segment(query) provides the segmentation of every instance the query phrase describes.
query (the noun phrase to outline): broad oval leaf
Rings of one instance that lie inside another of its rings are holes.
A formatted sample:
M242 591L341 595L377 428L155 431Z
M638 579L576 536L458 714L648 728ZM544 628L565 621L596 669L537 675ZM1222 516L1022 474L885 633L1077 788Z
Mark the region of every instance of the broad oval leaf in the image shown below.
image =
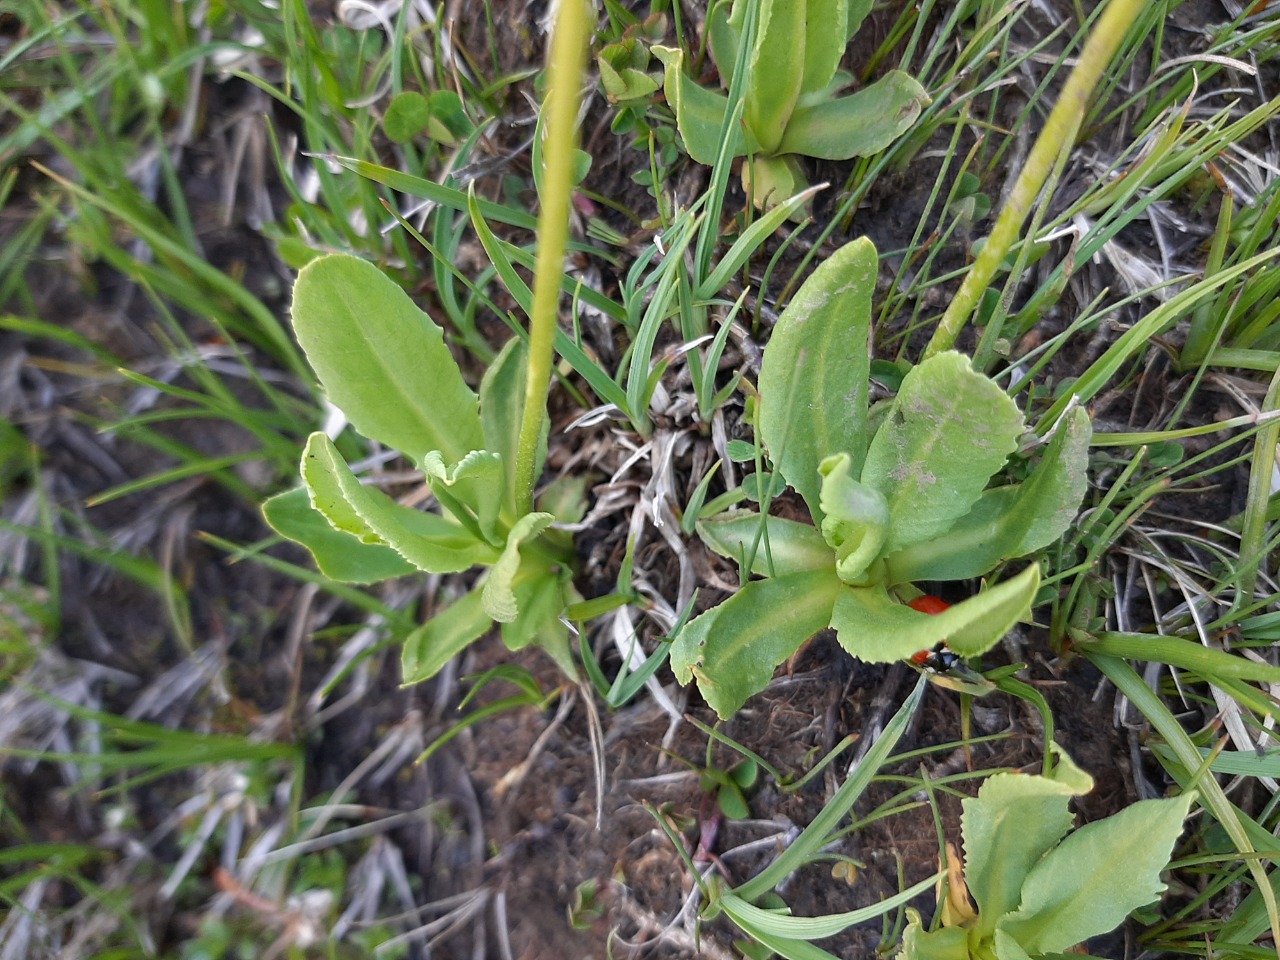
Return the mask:
M962 827L965 851L965 882L978 907L978 930L981 937L991 937L1000 918L1017 909L1021 900L1023 883L1032 867L1068 833L1075 823L1068 801L1082 791L1048 777L1001 773L988 777L975 797L962 800Z
M268 524L280 535L305 547L311 552L321 573L333 580L351 583L371 583L418 572L417 568L388 546L363 542L358 536L335 529L323 515L313 507L307 489L299 487L269 498L263 505L263 514Z
M1012 453L1025 424L1016 404L991 380L973 370L967 357L954 351L935 355L911 370L904 378L887 416L870 442L861 477L863 483L879 490L889 503L891 527L883 552L887 555L904 546L930 540L945 532L977 502L988 482Z
M1087 486L1087 453L1092 431L1087 411L1077 407L1064 418L1039 463L1024 483L985 491L972 509L944 534L929 541L911 544L887 558L891 584L917 580L957 580L980 576L994 568L1000 561L1025 556L1054 543L1068 528L1077 514Z
M764 354L759 381L760 399L759 430L779 472L803 496L816 523L821 523L819 464L829 455L846 452L860 471L867 444L867 426L870 314L878 264L875 248L865 237L841 247L807 278L780 316Z
M719 555L741 562L747 555L752 557L751 574L762 576L778 576L791 573L832 568L834 560L833 552L817 529L811 525L774 516L763 516L755 511L734 510L697 523L697 530L703 542Z
M684 685L695 678L705 700L723 720L733 715L751 696L766 688L776 667L790 657L811 636L827 626L840 582L829 569L796 573L748 583L725 602L689 622L674 640L669 661L677 679Z
M390 547L419 569L431 573L460 572L478 564L492 562L496 555L494 548L477 540L461 527L439 515L402 506L380 491L360 483L326 435L319 432L310 435L302 456L301 475L312 504L334 527L368 544L382 544Z
M749 58L743 120L765 153L777 153L801 90L806 68L806 16L809 0L759 0L758 25L754 47Z
M292 310L293 324L298 340L331 400L363 435L417 458L428 450L440 450L453 462L483 445L476 395L467 387L443 339L443 330L414 304L401 288L371 264L353 256L337 254L316 259L302 269L295 284Z
M404 686L415 684L431 678L443 668L450 660L483 634L494 622L485 612L479 591L471 591L456 600L411 632L405 640L402 649L402 674Z
M1015 577L934 615L920 613L893 599L882 584L866 587L847 586L837 595L831 622L841 644L851 655L868 662L888 662L906 658L944 642L960 656L976 656L991 648L1027 613L1039 583L1039 569L1033 564Z
M394 97L388 106L383 118L383 128L388 138L398 144L407 143L426 129L431 118L431 102L422 94L412 91L405 91Z
M798 154L828 160L844 160L877 153L889 146L916 122L923 107L931 101L921 85L907 74L895 69L870 86L853 94L819 103L796 105L776 152L782 154Z
M850 11L850 0L806 0L804 58L801 86L801 95L822 89L832 82L848 41L848 18Z
M1066 950L1088 938L1113 930L1133 910L1156 901L1166 888L1159 875L1167 865L1195 795L1193 791L1174 798L1140 801L1107 818L1084 826L1067 837L1032 868L1023 887L1020 910L1004 919L997 928L1015 941L1030 955Z
M714 164L719 156L721 145L720 134L728 107L728 98L717 92L700 86L683 72L683 50L656 45L651 50L665 65L664 87L667 100L676 114L678 128L689 156L697 162L709 166ZM735 157L760 151L759 145L752 137L736 136L730 154Z

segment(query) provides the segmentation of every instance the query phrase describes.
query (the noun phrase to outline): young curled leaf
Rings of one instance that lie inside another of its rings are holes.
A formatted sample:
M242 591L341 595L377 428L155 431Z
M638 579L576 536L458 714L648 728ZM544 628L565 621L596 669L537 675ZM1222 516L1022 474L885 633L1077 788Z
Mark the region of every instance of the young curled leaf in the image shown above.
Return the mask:
M555 519L550 513L531 513L520 517L509 532L505 547L486 577L482 593L485 612L497 622L506 623L515 619L519 611L514 585L521 563L520 545L538 536Z
M263 505L263 514L269 526L282 536L302 545L310 551L321 573L333 580L350 583L372 583L417 572L418 568L385 544L366 542L356 535L336 528L313 506L306 488L298 487L270 498Z
M890 519L887 503L880 492L851 478L852 462L847 453L824 458L818 469L822 477L821 504L824 515L821 526L823 538L835 550L836 572L842 581L856 585L865 582L868 571L878 557L887 535Z
M461 520L474 515L481 537L489 543L501 546L502 540L497 534L497 522L503 502L506 482L503 462L499 454L482 450L473 450L456 463L446 464L439 451L430 451L421 459L423 470L436 498Z

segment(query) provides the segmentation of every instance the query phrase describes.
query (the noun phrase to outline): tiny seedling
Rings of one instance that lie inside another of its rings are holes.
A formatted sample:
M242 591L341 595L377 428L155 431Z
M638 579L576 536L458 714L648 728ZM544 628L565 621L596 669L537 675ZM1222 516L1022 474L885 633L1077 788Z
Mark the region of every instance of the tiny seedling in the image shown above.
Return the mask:
M845 650L868 662L900 660L943 643L959 657L975 656L991 648L1028 611L1041 579L1036 565L932 616L907 605L920 592L912 582L962 580L984 576L1007 560L1027 556L1056 541L1073 520L1085 490L1090 420L1078 406L1067 411L1046 438L1022 444L1024 456L1038 451L1038 462L1024 464L1022 481L987 488L1028 432L1021 410L992 380L974 371L965 356L947 351L908 371L895 398L872 408L868 405L870 308L877 269L876 251L862 238L841 248L806 281L780 317L762 361L755 426L777 474L802 496L816 525L752 511L734 511L698 523L698 532L708 547L742 564L744 585L732 598L690 622L674 640L670 661L681 683L695 678L706 701L725 719L768 683L774 669L820 629L832 626ZM772 478L756 480L757 493L778 487Z
M910 128L930 100L919 82L897 69L849 96L839 95L854 79L838 67L846 46L872 8L871 0L735 0L712 5L707 21L708 44L730 96L700 86L684 72L684 51L658 45L652 51L665 64L665 91L690 157L701 164L715 164L722 151L727 126L731 155L750 158L743 168L744 187L757 207L772 206L808 187L796 156L842 160L879 153ZM737 109L732 93L741 90L741 127L731 122Z
M976 797L962 801L965 862L951 851L945 897L940 895L938 927L926 930L918 913L911 909L898 960L965 960L981 958L1020 960L1069 952L1087 938L1108 932L1120 924L1129 913L1157 900L1165 888L1160 879L1196 793L1192 790L1174 798L1143 800L1110 817L1074 830L1068 800L1091 791L1094 781L1054 745L1057 761L1049 775L995 774L984 783Z

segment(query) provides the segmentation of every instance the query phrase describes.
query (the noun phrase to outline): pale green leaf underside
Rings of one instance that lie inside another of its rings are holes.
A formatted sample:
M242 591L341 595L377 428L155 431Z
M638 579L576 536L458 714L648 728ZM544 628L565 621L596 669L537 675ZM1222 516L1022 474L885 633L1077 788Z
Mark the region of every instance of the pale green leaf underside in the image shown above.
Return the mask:
M299 487L270 498L262 505L265 520L277 533L307 548L312 554L321 573L333 580L351 583L372 583L417 572L417 568L388 546L365 543L359 537L335 529L322 514L313 508L306 488Z
M909 922L903 933L902 947L897 956L897 960L971 960L967 930L961 927L941 927L934 931L925 930L918 912L908 909Z
M944 352L914 367L905 377L887 415L869 444L861 482L879 490L888 502L892 526L883 551L887 555L901 547L930 540L944 533L977 502L987 483L1014 450L1025 423L1016 405L994 382L972 369L968 358L956 352Z
M402 647L402 668L403 684L407 686L430 679L454 657L484 633L492 624L492 619L485 613L479 591L472 591L459 598L409 634Z
M895 69L869 86L850 95L815 104L798 105L792 114L776 152L782 154L796 154L830 160L844 160L873 154L885 149L913 125L930 99L918 81Z
M416 458L429 450L440 450L453 462L483 445L475 394L466 386L443 339L442 330L412 302L402 289L373 265L350 255L330 255L316 259L302 269L295 284L292 313L297 338L330 398L362 434Z
M703 697L723 720L733 715L749 697L762 690L769 683L775 668L793 654L804 642L828 624L839 581L830 570L807 571L748 583L728 600L687 624L671 647L670 664L681 684L696 678Z
M697 524L698 533L704 543L721 556L739 561L755 550L751 573L762 576L778 576L791 573L832 568L835 555L816 528L811 525L774 516L763 517L755 511L739 510L725 513ZM762 532L762 522L766 529Z
M868 342L871 308L878 263L875 247L864 237L843 246L817 268L796 293L778 320L764 355L759 381L761 398L759 421L762 438L782 476L803 496L816 523L821 521L819 464L830 454L848 453L856 470L861 466L866 446L869 363Z
M477 541L455 524L438 515L402 506L377 489L362 485L325 434L317 432L309 437L301 462L301 475L313 505L335 529L355 537L366 544L380 544L390 547L419 569L431 573L450 573L465 570L479 563L491 562L495 555L494 549Z
M1039 583L1039 569L1033 565L1021 573L936 615L922 614L893 599L882 585L867 587L844 587L836 599L831 622L841 644L852 655L869 662L889 662L910 657L915 653L944 642L955 652L963 656L975 656L991 648L1027 613Z
M1091 823L1071 834L1032 868L1024 885L1020 910L1000 922L999 927L1030 954L1062 951L1090 937L1108 932L1120 924L1131 911L1157 900L1166 887L1160 880L1195 795L1191 792L1175 798L1140 801L1103 820Z

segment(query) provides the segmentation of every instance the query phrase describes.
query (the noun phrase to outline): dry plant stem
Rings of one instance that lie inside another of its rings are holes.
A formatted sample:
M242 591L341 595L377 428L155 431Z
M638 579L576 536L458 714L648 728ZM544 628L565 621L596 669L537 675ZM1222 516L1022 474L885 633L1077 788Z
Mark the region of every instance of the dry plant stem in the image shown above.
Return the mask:
M531 318L526 394L518 443L516 473L517 504L531 511L537 446L545 416L553 356L553 339L557 327L560 281L567 242L576 119L579 106L581 77L585 68L589 21L587 8L581 0L560 0L551 40L548 91L544 104L546 119L545 169L537 230L538 246Z
M1073 147L1092 93L1137 18L1146 7L1144 0L1111 0L1091 31L1077 62L1033 147L985 244L962 283L959 291L945 312L924 353L925 359L952 347L964 324L973 313L1001 263L1016 239L1059 155Z

